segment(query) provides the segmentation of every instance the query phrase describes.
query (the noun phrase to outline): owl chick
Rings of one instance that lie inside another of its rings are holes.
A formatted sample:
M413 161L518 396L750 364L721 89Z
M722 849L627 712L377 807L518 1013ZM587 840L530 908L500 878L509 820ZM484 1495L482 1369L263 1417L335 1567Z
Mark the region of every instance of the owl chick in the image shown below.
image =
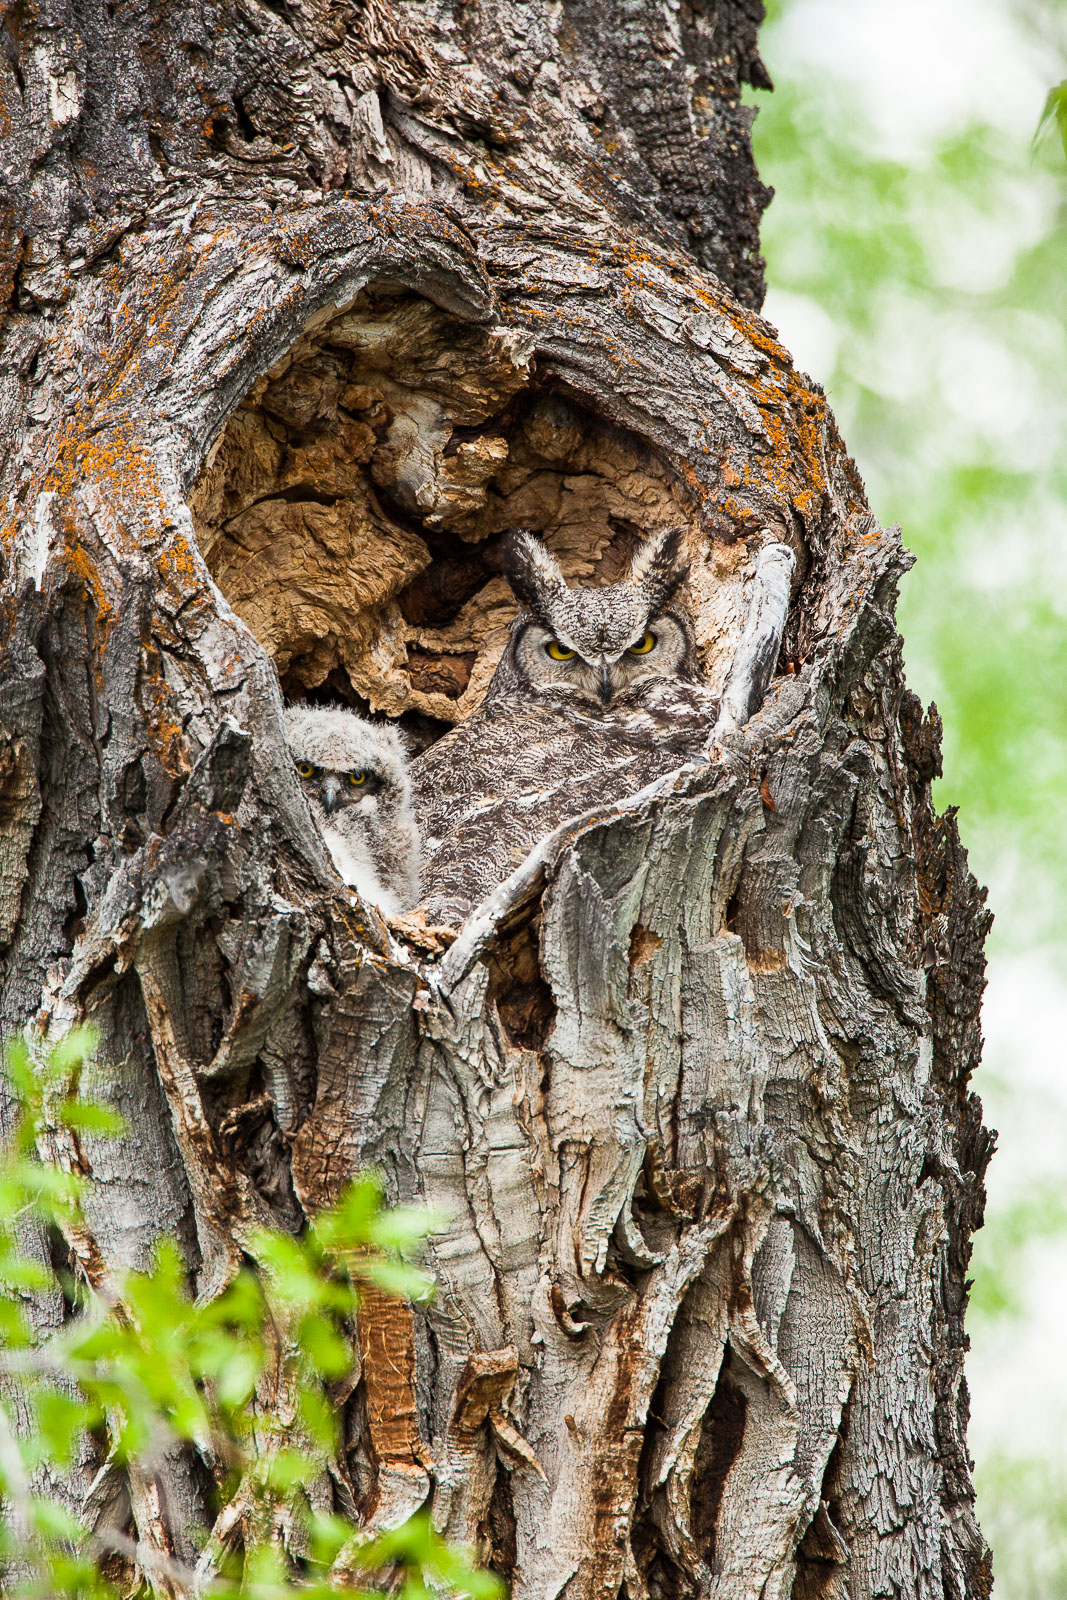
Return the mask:
M341 878L387 917L394 917L414 905L419 893L420 848L404 745L395 727L370 722L344 708L295 705L285 708L286 729L300 784Z

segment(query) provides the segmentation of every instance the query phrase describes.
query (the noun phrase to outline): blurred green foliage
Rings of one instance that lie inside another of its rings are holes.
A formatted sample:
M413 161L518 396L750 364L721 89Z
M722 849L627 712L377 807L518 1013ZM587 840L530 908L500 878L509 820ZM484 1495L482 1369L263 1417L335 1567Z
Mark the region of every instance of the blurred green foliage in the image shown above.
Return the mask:
M776 57L773 18L762 42L777 88L761 99L754 137L759 170L777 191L762 229L770 292L767 314L780 317L826 390L881 522L900 522L918 563L903 585L900 613L910 680L925 698L935 698L945 722L945 768L937 803L961 805L964 831L979 880L995 883L999 936L1014 943L1059 940L1067 866L1059 811L1067 777L1067 230L1062 154L1057 142L1016 138L979 119L929 142L919 156L893 158L848 83L822 81Z
M1029 1600L1062 1600L1067 1594L1067 1475L1059 1465L1041 1459L1022 1458L1015 1452L989 1455L979 1462L976 1471L983 1530L994 1552L995 1594L1025 1597Z
M379 1182L365 1174L297 1237L263 1228L245 1246L249 1262L218 1297L202 1304L192 1297L186 1266L175 1242L160 1241L152 1270L60 1282L41 1252L28 1249L28 1223L69 1240L85 1235L81 1178L37 1159L39 1146L59 1131L119 1133L122 1123L112 1112L78 1098L77 1084L94 1042L84 1029L45 1055L15 1044L3 1061L17 1119L0 1158L0 1394L20 1391L22 1427L11 1399L0 1400L0 1562L8 1573L3 1593L16 1597L116 1599L131 1592L108 1581L101 1568L114 1553L135 1558L144 1573L139 1594L172 1594L171 1579L191 1593L193 1577L119 1535L84 1527L56 1493L41 1492L94 1443L103 1473L133 1467L148 1475L170 1451L192 1444L214 1472L220 1505L240 1506L241 1543L205 1535L202 1595L217 1600L334 1597L339 1573L349 1579L345 1592L370 1595L350 1580L388 1577L390 1592L409 1600L452 1594L495 1600L502 1584L437 1537L426 1514L371 1540L346 1518L320 1508L327 1496L315 1492L343 1443L330 1386L352 1370L351 1324L362 1281L373 1281L387 1293L425 1299L433 1281L410 1261L435 1220L425 1210L384 1208ZM28 1297L61 1288L73 1313L59 1330L41 1339L28 1316Z
M753 139L760 174L777 192L762 225L769 289L766 313L827 393L881 523L899 522L918 562L903 584L899 617L910 685L938 705L945 723L944 776L934 789L937 805L956 804L975 875L990 886L995 925L988 952L1003 1011L1022 1002L1011 988L1021 961L1062 982L1067 966L1061 907L1067 886L1061 807L1067 772L1067 82L1055 83L1067 38L1067 8L1053 0L994 0L973 9L934 7L969 29L991 28L1021 62L1045 61L1027 124L1002 113L997 99L1009 74L993 71L940 120L898 80L874 108L864 95L879 73L847 61L849 9L830 0L774 0L760 46L777 87L760 101ZM1067 1393L1055 1360L1022 1341L1028 1317L1055 1326L1058 1282L1048 1280L1048 1256L1067 1242L1067 1203L1060 1170L1041 1171L1026 1148L1007 1145L994 1164L987 1222L976 1242L970 1328L982 1352L984 1447L978 1453L979 1516L993 1547L997 1594L1004 1600L1064 1600L1067 1595L1067 1454L1027 1435L1034 1416L1067 1418ZM1034 1060L1035 1023L1030 1015L992 1070L979 1076L989 1118L1022 1139L1063 1116L1050 1081L1064 1044L1048 1042ZM998 1368L1010 1394L1031 1396L1026 1416L997 1398ZM928 14L893 10L885 27L924 27ZM1018 1377L1021 1349L1034 1360L1032 1375Z
M1025 1188L999 1210L995 1227L984 1230L982 1251L971 1295L970 1308L972 1316L1003 1321L1016 1319L1024 1313L1026 1282L1034 1267L1031 1247L1067 1236L1067 1196L1062 1187L1047 1181L1039 1181Z
M1035 147L1039 144L1042 136L1046 131L1054 128L1059 136L1065 157L1067 157L1067 81L1064 81L1049 91L1035 137Z

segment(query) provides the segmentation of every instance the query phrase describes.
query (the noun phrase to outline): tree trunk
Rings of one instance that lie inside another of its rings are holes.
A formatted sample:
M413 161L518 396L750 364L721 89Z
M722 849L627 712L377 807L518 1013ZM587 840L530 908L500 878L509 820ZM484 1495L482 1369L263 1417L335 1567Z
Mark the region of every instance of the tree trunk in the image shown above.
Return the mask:
M370 1297L333 1493L376 1529L428 1502L446 1535L473 1543L522 1598L963 1596L990 1592L965 1445L965 1272L989 1145L967 1079L976 1062L985 913L951 819L931 809L940 727L904 687L893 603L907 558L897 530L877 527L823 397L761 320L757 219L768 197L752 165L741 83L767 84L756 50L759 0L399 4L399 0L192 0L182 6L19 0L5 20L4 99L10 121L2 374L6 459L0 626L0 929L3 1027L55 1035L86 1017L102 1031L98 1092L124 1111L128 1136L80 1151L94 1184L82 1271L145 1264L160 1233L179 1235L205 1297L225 1285L261 1221L295 1229L361 1167L379 1167L393 1200L423 1199L450 1218L429 1252L440 1292L428 1312ZM757 552L770 539L790 544L798 564L784 646L765 706L719 757L554 835L453 938L412 918L391 930L343 890L309 825L283 740L280 690L385 712L426 743L479 704L512 612L495 545L516 522L541 530L572 578L610 581L645 530L672 520L687 529L691 596L710 682L723 682L743 627ZM154 1484L129 1484L131 1531L183 1556L220 1510L201 1462L175 1457ZM92 1464L66 1490L80 1505Z

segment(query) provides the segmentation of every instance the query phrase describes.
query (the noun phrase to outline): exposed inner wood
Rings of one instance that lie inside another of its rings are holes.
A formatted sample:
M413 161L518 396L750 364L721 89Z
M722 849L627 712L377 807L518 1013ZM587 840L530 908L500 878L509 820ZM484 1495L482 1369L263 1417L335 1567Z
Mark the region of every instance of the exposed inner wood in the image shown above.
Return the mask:
M213 576L232 606L271 653L288 695L344 701L406 721L423 740L467 716L482 701L516 605L498 567L497 548L505 529L523 524L543 535L574 583L608 583L621 576L640 540L665 525L686 527L692 568L689 591L709 678L721 682L743 607L744 541L707 543L694 497L661 454L562 395L539 386L525 338L462 322L419 297L363 292L349 309L305 337L248 394L214 447L190 501L198 536Z

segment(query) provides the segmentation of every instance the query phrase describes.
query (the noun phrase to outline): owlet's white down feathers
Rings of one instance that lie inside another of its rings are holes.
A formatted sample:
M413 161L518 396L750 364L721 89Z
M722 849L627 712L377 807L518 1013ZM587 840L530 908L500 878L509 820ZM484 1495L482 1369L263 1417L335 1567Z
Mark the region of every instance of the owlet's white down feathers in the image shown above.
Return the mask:
M415 905L419 891L420 847L404 744L395 728L365 720L343 707L286 706L285 724L298 778L309 806L341 878L386 917L392 918Z

